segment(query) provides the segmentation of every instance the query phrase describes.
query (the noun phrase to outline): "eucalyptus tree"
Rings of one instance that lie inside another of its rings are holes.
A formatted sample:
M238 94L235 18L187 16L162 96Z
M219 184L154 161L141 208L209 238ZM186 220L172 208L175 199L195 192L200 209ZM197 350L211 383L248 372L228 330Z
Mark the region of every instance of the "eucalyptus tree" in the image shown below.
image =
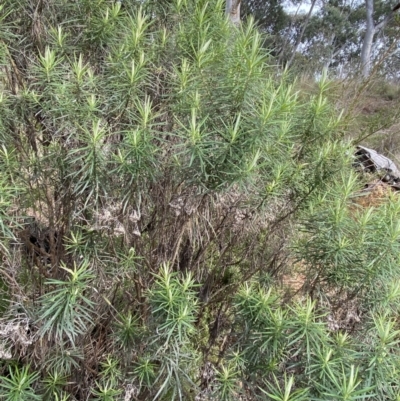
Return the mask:
M359 69L364 77L368 76L376 60L392 54L398 48L394 44L396 36L396 30L387 30L391 26L396 26L394 4L380 1L366 0L365 2L328 1L323 3L317 11L311 18L304 35L302 43L302 51L319 66L332 67L342 66L348 75ZM384 38L386 37L394 39L389 41Z
M228 17L232 23L236 24L240 24L241 18L241 6L242 0L226 0L226 5L225 12Z
M371 71L372 65L372 49L374 42L374 40L381 31L386 27L393 17L394 13L398 11L399 6L384 2L376 2L373 0L365 0L366 13L365 28L365 32L362 44L361 53L361 72L364 77L368 77Z
M291 21L283 2L279 0L270 1L266 2L261 0L242 0L242 4L241 8L242 14L242 19L245 20L250 17L254 19L261 32L265 33L263 46L268 49L273 56L277 57L281 57L287 53L287 49L289 42L288 26Z
M242 0L242 4L241 8L243 17L244 19L251 15L255 20L260 29L270 35L276 35L288 24L288 15L286 11L283 2L279 0L265 2L261 0Z
M303 36L302 47L303 53L308 56L314 69L323 68L335 68L339 66L348 66L354 65L354 61L359 56L359 52L361 40L358 33L359 27L364 18L364 13L361 7L355 7L346 1L340 2L326 1L322 5L312 16Z

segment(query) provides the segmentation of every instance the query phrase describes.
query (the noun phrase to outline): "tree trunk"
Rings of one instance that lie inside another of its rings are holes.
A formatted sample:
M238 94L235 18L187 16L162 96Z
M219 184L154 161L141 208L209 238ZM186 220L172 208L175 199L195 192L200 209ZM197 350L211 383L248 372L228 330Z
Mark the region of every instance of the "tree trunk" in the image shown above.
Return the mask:
M361 54L361 71L363 78L368 77L371 69L371 51L373 43L373 39L376 31L376 28L373 19L373 13L374 9L373 0L366 0L366 28Z
M226 0L226 15L228 15L230 20L233 24L238 25L240 24L240 10L241 0Z
M366 18L366 30L362 47L361 56L361 70L363 77L368 77L370 73L371 69L371 51L372 49L374 36L387 25L387 24L392 18L395 12L397 12L400 8L400 3L395 6L392 9L379 24L375 25L373 18L374 7L373 0L366 0L366 9L367 13Z

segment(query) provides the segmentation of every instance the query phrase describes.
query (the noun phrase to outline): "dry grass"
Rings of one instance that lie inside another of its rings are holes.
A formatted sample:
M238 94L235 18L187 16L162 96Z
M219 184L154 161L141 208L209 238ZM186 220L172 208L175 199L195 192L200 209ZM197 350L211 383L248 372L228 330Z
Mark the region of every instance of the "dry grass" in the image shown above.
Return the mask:
M301 262L300 262L293 266L293 271L289 274L284 274L282 278L282 284L285 291L288 295L293 295L298 294L301 290L306 280L306 275L302 271L302 266Z
M387 201L389 197L395 192L391 186L379 180L376 180L368 184L368 185L364 190L357 194L357 196L353 198L353 202L356 207L367 208L374 207L378 207ZM351 207L354 208L353 204Z

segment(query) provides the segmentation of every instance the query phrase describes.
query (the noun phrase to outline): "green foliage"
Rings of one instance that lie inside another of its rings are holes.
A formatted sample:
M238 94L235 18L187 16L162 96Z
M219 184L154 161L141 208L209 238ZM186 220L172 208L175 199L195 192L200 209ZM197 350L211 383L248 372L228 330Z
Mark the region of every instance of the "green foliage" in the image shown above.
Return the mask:
M323 400L340 399L344 400L369 399L395 399L398 389L396 374L398 367L398 351L393 352L399 339L399 334L392 319L388 316L372 315L366 320L368 327L357 339L358 345L350 339L350 335L330 331L315 309L315 304L307 300L306 304L299 304L289 311L280 302L279 298L262 288L244 286L239 293L236 303L239 318L237 322L239 326L246 324L246 330L238 343L242 350L242 357L244 361L243 377L252 377L249 387L257 383L260 390L274 400L304 400L308 399ZM281 318L278 325L271 317L277 315ZM292 376L287 377L286 372L291 372Z
M41 399L39 395L37 395L33 387L38 378L38 373L30 373L30 369L29 366L25 366L20 369L18 366L9 366L9 377L2 377L0 384L0 396L7 401L20 401L39 400Z
M54 288L43 296L41 300L41 308L39 311L39 320L42 324L39 333L40 336L51 335L58 341L62 341L66 337L73 345L77 336L86 332L88 324L92 321L91 313L93 308L94 302L83 295L87 289L95 275L88 270L88 262L84 261L79 268L75 265L73 270L61 266L70 276L68 281L49 279L45 284Z
M128 349L134 346L136 338L137 338L140 327L137 321L133 315L129 313L127 316L120 316L119 320L116 324L116 331L115 333L116 341L123 349Z
M270 399L278 401L300 401L309 399L308 397L307 390L298 389L292 392L292 388L294 384L294 377L290 376L288 380L285 374L284 378L283 389L281 389L278 381L275 376L275 383L276 387L270 386L271 393L268 393L263 390L268 396Z
M96 397L93 399L100 401L111 401L116 399L123 392L118 386L119 381L122 376L122 374L119 368L119 363L115 358L114 360L111 356L107 356L106 360L101 364L100 381L95 383L97 388L92 392Z
M240 377L236 368L235 364L230 364L227 366L221 366L220 370L217 372L216 381L217 387L216 385L215 396L216 398L225 401L234 399L238 394L240 390L239 383L240 383L239 379Z
M190 274L181 281L176 278L176 273L172 272L166 263L161 267L159 275L154 276L156 279L154 287L150 290L149 297L153 315L156 323L159 323L157 329L158 334L163 337L168 341L172 338L180 342L184 342L195 330L194 324L196 319L197 299L194 289L194 282Z
M304 232L308 234L300 237L296 246L300 257L310 266L308 273L310 284L312 288L337 288L346 293L348 298L357 297L363 299L363 305L368 308L378 308L382 301L388 306L388 295L392 300L391 305L397 309L398 303L395 289L387 290L397 275L400 231L397 222L397 215L400 209L397 198L390 197L378 207L362 208L353 203L353 195L358 185L356 175L350 175L342 178L332 186L331 190L315 201L312 205L312 211L304 225Z
M232 27L224 16L224 1L79 1L49 0L32 9L30 2L5 0L0 15L0 219L1 287L7 295L0 321L0 398L7 400L127 399L150 400L237 399L306 400L397 399L399 392L399 332L396 317L399 310L399 203L394 195L368 209L356 204L362 182L352 168L351 146L344 141L346 122L328 99L332 86L324 73L311 94L299 91L289 72L277 71L264 45L265 39L250 17L241 27ZM295 294L281 283L296 273L305 278ZM356 324L346 323L352 309Z
M172 272L167 263L160 268L159 274L155 275L155 282L149 293L149 302L151 306L153 319L151 324L154 334L153 344L156 346L153 352L153 363L147 358L143 358L139 361L136 371L142 384L148 385L153 381L154 373L154 362L158 361L159 367L155 382L160 387L155 397L156 399L163 394L169 394L174 398L183 399L188 393L189 389L195 386L190 373L198 363L197 346L191 343L195 332L195 322L198 309L198 305L194 282L190 274L180 280L176 273Z
M62 397L62 388L66 386L67 382L67 377L62 375L56 370L53 374L50 372L46 378L42 382L44 389L44 399L51 399L59 397Z

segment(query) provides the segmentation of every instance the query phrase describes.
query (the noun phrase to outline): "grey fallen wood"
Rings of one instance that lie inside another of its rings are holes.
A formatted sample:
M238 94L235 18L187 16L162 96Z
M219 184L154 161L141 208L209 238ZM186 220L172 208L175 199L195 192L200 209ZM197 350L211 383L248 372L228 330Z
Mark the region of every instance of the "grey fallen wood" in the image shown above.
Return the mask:
M400 172L394 162L385 156L381 155L377 151L358 145L356 153L355 151L356 165L360 166L365 171L372 172L383 173L382 181L387 182L392 185L399 184L400 182Z

